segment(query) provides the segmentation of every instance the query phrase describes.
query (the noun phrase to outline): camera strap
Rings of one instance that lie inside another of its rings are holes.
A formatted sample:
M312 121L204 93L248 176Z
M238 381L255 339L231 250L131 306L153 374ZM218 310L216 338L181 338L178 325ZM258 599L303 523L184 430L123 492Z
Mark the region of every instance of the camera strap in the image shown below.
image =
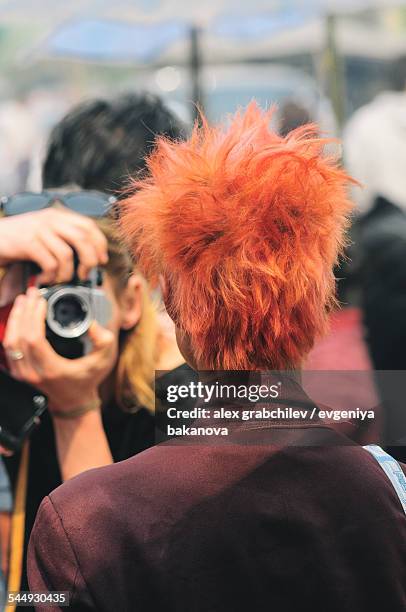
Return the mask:
M10 544L10 554L9 569L7 585L7 593L20 591L23 565L25 534L26 501L28 480L29 460L29 440L27 439L23 444L16 486L14 507L12 516ZM14 612L16 608L16 603L7 606L7 612Z

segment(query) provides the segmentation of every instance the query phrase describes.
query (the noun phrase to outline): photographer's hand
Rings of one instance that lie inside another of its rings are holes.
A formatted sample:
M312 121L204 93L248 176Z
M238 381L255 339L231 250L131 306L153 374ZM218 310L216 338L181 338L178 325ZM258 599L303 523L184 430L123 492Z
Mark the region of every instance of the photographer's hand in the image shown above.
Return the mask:
M11 312L7 325L4 343L7 355L12 356L18 354L23 356L17 360L8 357L11 374L16 378L34 385L48 397L50 414L54 416L54 423L59 460L63 478L67 479L87 469L107 464L112 462L111 454L103 428L99 406L98 387L112 369L116 360L118 347L114 334L96 323L89 329L89 336L93 346L92 352L82 358L73 360L65 359L55 352L45 337L45 321L47 304L36 289L30 288L26 294L18 297ZM80 410L85 407L85 414ZM87 412L89 406L94 407Z
M86 279L90 270L96 266L107 263L107 240L92 219L65 209L49 208L41 211L23 214L0 219L0 267L16 261L33 261L43 270L39 278L40 283L44 284L67 281L72 277L74 269L74 259L73 250L77 253L79 260L78 273L81 279Z

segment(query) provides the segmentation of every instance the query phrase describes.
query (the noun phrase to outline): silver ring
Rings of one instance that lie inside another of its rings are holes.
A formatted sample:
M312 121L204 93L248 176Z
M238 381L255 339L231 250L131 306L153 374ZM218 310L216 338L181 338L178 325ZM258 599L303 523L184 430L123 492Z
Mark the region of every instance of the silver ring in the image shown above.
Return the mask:
M24 354L22 351L18 350L10 350L6 352L8 356L12 361L19 361L23 359L24 359Z

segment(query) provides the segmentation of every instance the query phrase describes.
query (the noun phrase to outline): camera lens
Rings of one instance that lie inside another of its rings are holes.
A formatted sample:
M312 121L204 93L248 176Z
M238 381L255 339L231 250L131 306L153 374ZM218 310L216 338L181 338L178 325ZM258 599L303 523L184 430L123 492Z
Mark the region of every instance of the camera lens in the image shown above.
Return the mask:
M54 303L53 308L54 311L53 316L54 320L64 329L71 329L76 328L81 325L87 316L87 311L83 302L76 296L71 295L69 296L64 296Z
M79 338L87 333L92 320L94 316L91 303L91 298L87 289L83 287L64 286L56 289L47 290L45 296L48 301L47 323L50 330L59 337L68 339Z

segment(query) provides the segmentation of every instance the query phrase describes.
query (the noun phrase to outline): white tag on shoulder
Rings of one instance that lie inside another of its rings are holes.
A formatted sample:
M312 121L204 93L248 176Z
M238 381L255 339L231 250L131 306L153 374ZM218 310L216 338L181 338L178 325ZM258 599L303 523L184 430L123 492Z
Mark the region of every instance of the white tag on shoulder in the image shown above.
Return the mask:
M384 471L391 482L398 496L404 511L406 515L406 477L398 462L380 447L376 445L371 445L362 447L374 457Z

